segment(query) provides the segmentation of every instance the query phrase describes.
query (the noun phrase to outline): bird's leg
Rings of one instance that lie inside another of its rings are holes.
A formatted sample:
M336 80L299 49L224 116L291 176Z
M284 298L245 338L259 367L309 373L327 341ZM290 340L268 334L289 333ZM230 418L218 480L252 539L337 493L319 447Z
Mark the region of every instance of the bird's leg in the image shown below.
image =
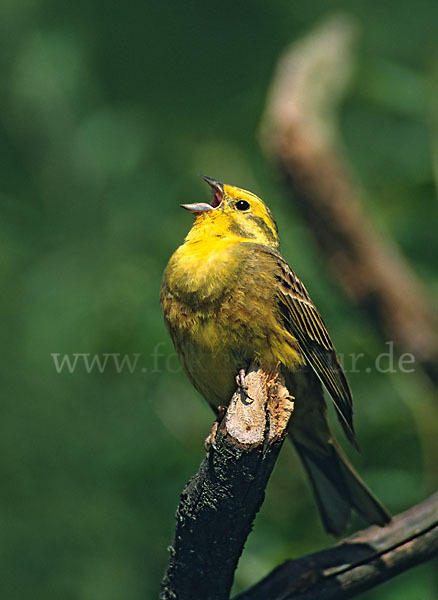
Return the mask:
M240 391L244 393L247 398L252 402L254 400L249 396L248 391L248 386L245 381L245 379L246 373L244 368L240 369L237 376L236 377L236 382L238 387Z
M218 406L216 410L217 410L217 415L215 420L213 423L211 430L209 434L206 438L204 442L204 447L207 453L210 449L211 446L215 451L216 447L216 443L215 445L216 436L219 426L226 412L226 408L222 406Z

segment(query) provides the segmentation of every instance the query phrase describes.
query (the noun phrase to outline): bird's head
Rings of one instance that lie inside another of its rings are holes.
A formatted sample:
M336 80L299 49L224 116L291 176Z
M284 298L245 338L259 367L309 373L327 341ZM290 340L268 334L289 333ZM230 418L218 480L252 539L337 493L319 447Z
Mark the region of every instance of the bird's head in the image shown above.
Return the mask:
M250 241L268 246L275 249L279 247L278 229L275 221L269 209L259 197L249 192L234 186L224 184L205 176L201 176L210 186L214 192L210 203L181 204L181 206L195 215L195 222L186 240L194 241L198 238L208 236L228 238L239 238L243 241Z

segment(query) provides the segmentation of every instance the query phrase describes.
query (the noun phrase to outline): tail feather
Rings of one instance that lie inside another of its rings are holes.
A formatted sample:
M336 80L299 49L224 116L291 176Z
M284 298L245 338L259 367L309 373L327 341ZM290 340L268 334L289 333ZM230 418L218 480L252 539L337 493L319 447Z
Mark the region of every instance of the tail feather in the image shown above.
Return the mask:
M360 478L337 443L333 440L323 446L308 446L291 437L309 477L318 505L324 526L328 532L338 536L342 535L348 526L350 521L351 508L355 509L364 519L371 523L383 526L390 521L390 515Z

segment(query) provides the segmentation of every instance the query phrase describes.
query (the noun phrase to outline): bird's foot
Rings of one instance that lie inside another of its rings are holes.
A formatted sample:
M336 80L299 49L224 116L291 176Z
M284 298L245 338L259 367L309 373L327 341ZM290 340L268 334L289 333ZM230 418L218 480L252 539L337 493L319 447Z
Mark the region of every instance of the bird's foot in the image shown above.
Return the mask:
M240 369L237 376L236 377L236 382L239 389L246 397L246 398L252 402L253 398L250 397L248 393L248 386L245 381L245 379L246 373L244 368Z
M246 377L245 369L241 368L243 369L240 369L237 376L236 377L236 382L239 388L240 389L246 392L248 390L248 386L245 381L245 375Z
M215 420L212 426L209 434L206 438L204 442L204 447L207 453L211 447L216 451L216 437L219 426L226 412L226 408L222 406L217 406L217 415Z

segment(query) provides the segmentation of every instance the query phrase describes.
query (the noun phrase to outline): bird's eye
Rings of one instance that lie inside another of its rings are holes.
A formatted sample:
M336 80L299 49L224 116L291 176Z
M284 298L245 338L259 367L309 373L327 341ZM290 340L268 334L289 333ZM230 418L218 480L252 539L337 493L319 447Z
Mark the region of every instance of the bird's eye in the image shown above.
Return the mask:
M245 211L249 209L250 208L250 204L247 201L243 200L238 200L235 205L237 209L241 211Z

